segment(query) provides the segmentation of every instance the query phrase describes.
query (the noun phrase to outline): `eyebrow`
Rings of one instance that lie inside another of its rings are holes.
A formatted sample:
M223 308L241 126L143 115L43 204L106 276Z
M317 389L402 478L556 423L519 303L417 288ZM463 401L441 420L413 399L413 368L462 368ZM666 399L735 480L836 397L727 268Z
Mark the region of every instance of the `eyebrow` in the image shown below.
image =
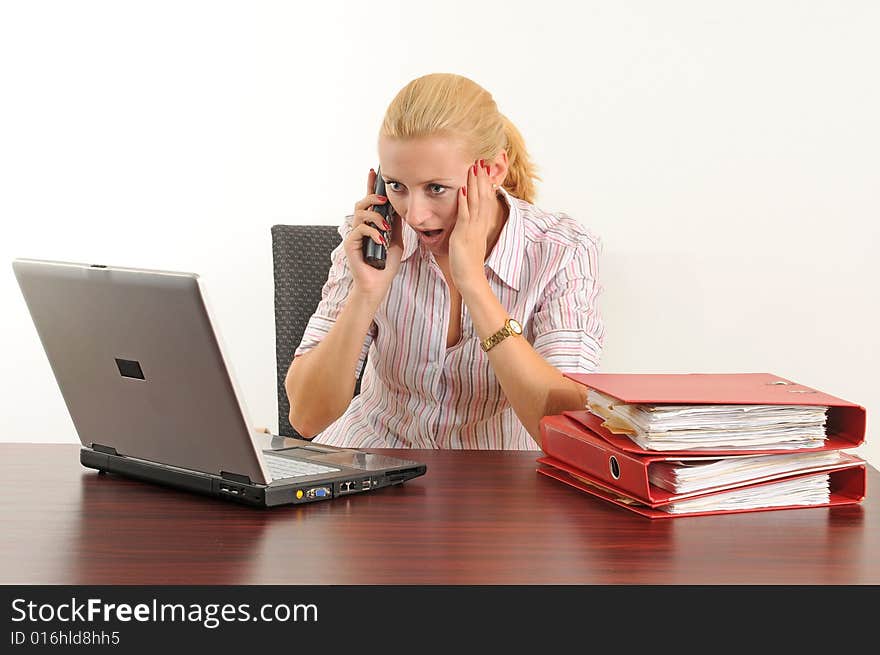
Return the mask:
M450 178L437 178L421 183L423 185L432 184L442 182L454 182L454 179ZM387 182L393 182L402 184L403 183L393 177L382 174L386 181Z

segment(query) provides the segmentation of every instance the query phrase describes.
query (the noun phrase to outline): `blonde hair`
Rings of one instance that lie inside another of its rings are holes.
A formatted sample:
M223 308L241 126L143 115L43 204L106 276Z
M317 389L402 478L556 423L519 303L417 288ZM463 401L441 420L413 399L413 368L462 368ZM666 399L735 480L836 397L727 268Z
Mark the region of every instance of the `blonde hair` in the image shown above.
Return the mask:
M380 136L405 139L441 135L459 138L475 155L475 159L493 160L502 149L507 151L509 168L502 185L513 196L534 204L536 190L534 180L540 180L530 159L520 132L499 110L490 93L470 79L455 74L433 73L414 79L400 90L387 109L380 132Z

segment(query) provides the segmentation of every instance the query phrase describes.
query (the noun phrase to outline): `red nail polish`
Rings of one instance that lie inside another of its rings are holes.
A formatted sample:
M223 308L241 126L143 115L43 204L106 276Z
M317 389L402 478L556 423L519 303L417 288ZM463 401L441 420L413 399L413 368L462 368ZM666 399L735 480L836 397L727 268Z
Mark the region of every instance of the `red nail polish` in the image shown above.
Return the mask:
M488 166L485 166L486 174L488 175L490 174L490 170Z
M482 168L486 167L485 166L484 160L482 159L480 160L479 161L479 166Z
M467 195L466 187L462 187L462 193L465 198Z
M476 175L477 175L477 164L474 164L473 167L473 174Z

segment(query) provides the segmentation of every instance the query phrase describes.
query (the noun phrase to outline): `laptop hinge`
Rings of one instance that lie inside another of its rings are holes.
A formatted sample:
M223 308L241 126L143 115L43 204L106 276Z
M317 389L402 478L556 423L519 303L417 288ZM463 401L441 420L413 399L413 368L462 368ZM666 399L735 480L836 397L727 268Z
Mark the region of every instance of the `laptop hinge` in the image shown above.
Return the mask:
M249 476L240 474L221 471L221 477L224 479L244 484L252 484Z
M101 453L110 455L119 456L119 454L115 448L95 443L91 443L91 448L96 451Z

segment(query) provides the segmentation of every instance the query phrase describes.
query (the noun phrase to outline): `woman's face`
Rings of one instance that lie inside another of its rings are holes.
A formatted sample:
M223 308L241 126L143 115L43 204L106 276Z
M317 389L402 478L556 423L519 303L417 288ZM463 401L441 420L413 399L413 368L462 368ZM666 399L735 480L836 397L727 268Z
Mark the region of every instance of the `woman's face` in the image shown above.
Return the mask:
M420 241L433 252L439 254L448 254L449 237L457 219L459 189L467 183L468 168L473 164L473 160L457 140L447 137L435 136L417 139L392 139L382 136L379 141L380 172L385 182L386 195L398 215L418 234Z

